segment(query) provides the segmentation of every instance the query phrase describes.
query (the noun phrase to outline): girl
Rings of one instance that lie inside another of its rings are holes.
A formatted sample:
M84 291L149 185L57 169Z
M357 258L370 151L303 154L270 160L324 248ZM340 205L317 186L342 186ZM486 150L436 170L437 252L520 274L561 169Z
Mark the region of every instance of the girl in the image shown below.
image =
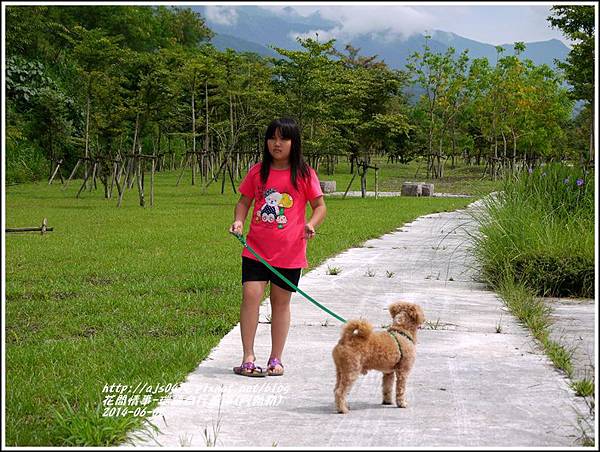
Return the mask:
M268 127L265 136L262 162L251 168L239 187L241 195L234 212L235 218L229 230L235 234L242 234L245 219L254 198L254 209L246 241L261 257L297 286L303 268L307 268L306 249L307 240L314 237L316 228L324 220L326 209L317 174L305 162L302 156L300 133L297 124L291 119L274 120ZM282 353L290 325L290 295L295 291L244 248L242 255L242 272L243 298L240 313L240 322L243 351L242 365L233 369L236 374L247 376L283 375ZM266 287L270 281L271 321L272 348L266 371L253 363L256 359L253 349L259 314L259 306ZM310 203L312 210L311 218L306 222L306 203Z

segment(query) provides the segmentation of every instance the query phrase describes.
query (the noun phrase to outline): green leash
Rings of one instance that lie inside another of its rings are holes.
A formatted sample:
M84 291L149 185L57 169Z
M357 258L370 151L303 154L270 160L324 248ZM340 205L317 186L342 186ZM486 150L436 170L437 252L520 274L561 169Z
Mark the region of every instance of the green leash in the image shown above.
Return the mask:
M347 323L347 321L324 306L319 303L296 286L283 275L274 268L268 263L251 248L247 243L243 236L244 235L232 233L242 244L245 247L261 262L265 265L275 274L284 281L291 287L297 291L307 299L321 309L334 317L344 323Z

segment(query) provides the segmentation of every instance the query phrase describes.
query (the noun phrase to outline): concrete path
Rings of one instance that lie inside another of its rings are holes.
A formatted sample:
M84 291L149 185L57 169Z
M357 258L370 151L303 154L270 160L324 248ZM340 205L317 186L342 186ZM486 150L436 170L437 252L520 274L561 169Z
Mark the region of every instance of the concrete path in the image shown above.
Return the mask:
M421 304L428 319L418 336L416 364L407 382L407 409L381 405L381 375L374 371L360 378L349 395L350 414L336 414L333 401L335 373L331 352L339 337L341 324L297 294L292 297L292 324L283 358L286 374L280 377L248 378L234 375L231 370L241 360L241 342L238 324L172 394L160 404L151 420L162 432L151 437L139 431L131 434L131 443L138 446L203 447L214 444L231 448L268 447L562 447L577 446L581 431L577 420L588 412L586 404L569 388L569 380L555 369L528 332L505 308L496 295L474 280L475 271L469 249L469 232L475 229L467 210L423 216L395 231L339 254L302 277L299 287L344 318L368 318L377 328L390 323L387 305L400 299ZM256 341L257 365L264 365L270 350L269 302L262 304ZM576 334L594 337L593 326ZM329 266L342 269L338 275L327 274Z
M545 303L553 310L551 316L553 323L550 328L550 338L564 346L572 354L573 372L573 379L594 379L595 347L596 339L593 333L596 320L594 314L594 300L590 299L544 298Z
M435 193L434 191L433 197L448 197L459 198L470 197L473 195L465 194L443 193ZM377 194L378 197L396 197L401 196L401 192L383 192L379 191ZM352 197L362 197L362 191L350 191L345 196ZM344 196L345 192L332 192L326 196ZM366 191L366 197L375 197L376 192L372 191Z

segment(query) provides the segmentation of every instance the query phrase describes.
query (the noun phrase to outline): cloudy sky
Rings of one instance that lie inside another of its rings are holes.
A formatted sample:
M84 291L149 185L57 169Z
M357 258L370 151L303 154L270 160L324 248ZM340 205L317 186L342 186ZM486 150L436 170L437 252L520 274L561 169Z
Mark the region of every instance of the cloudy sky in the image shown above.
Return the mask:
M552 3L500 2L495 4L477 5L470 4L475 2L446 2L437 4L428 2L384 2L374 3L350 2L345 4L335 3L320 5L315 2L283 2L268 4L252 3L280 14L287 14L283 9L287 6L293 8L299 15L307 16L318 10L322 17L339 22L338 26L333 30L338 37L352 37L360 34L383 33L390 37L405 37L411 34L435 29L452 32L467 38L494 45L523 41L528 42L548 40L554 38L561 40L568 46L572 44L559 29L553 29L546 19L550 14ZM211 7L207 19L232 23L236 19L235 8L244 6L228 5L224 3L219 6ZM330 36L322 30L315 30L324 40Z

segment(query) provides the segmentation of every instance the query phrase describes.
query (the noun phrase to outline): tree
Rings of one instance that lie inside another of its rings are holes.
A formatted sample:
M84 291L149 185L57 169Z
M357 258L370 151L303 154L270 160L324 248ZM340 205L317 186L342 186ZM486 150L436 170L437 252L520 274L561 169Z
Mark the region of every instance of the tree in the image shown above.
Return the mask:
M589 120L589 145L588 162L593 164L594 144L594 121L593 117L594 105L595 55L595 6L574 5L572 6L555 6L551 8L553 14L547 18L554 27L558 27L572 40L576 42L567 57L566 62L556 61L557 66L563 70L566 78L573 88L571 92L572 98L576 100L583 100L590 111ZM579 155L582 164L585 156L583 152Z
M412 129L409 124L406 106L406 99L403 98L401 89L406 80L404 72L390 70L383 61L376 61L376 56L358 56L359 49L346 45L347 54L336 52L342 66L338 71L339 75L338 94L335 101L335 112L336 124L343 137L350 146L350 151L354 157L358 157L361 151L368 155L377 152L386 152L390 157L404 160L408 157L407 148L408 134Z
M287 58L275 59L273 70L275 77L275 87L277 92L285 96L290 113L298 122L300 129L304 134L305 129L310 127L309 138L313 138L315 130L315 121L324 119L329 102L331 92L328 88L328 83L332 78L332 63L329 57L332 53L333 45L336 40L330 40L322 44L311 38L304 39L296 38L303 50L294 51L276 47L273 49Z
M118 39L108 37L101 29L89 30L79 26L75 26L73 32L73 57L76 62L79 73L83 82L77 89L85 103L85 129L84 138L85 148L84 155L87 159L90 155L91 140L96 122L96 114L101 115L106 112L105 105L98 101L101 97L113 99L116 93L115 86L119 84L119 78L118 73L121 60L121 53L117 43ZM86 163L86 177L87 175L87 161Z
M443 178L443 166L442 159L446 158L444 148L445 142L453 142L451 137L448 141L451 123L455 120L455 116L463 109L467 101L467 85L466 70L468 59L467 50L463 51L457 59L454 58L455 48L449 47L445 54L432 53L428 44L430 37L426 35L423 54L416 52L409 57L409 63L407 67L414 83L420 84L425 89L425 94L419 99L416 108L423 110L424 114L418 115L423 121L422 125L427 134L428 175L434 178Z
M159 23L157 28L161 39L161 46L165 47L169 45L179 45L186 48L197 48L199 44L210 40L215 35L205 24L204 19L197 13L193 12L190 8L186 8L158 6L154 11Z

